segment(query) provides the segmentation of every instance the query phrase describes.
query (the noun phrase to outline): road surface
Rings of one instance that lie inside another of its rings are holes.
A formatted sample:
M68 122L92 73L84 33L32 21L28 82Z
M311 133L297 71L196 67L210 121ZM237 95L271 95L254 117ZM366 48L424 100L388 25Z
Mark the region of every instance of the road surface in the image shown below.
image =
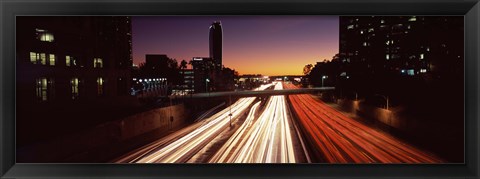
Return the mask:
M442 160L430 154L405 143L388 134L380 132L344 115L338 111L328 106L324 103L308 94L299 94L297 95L289 95L289 99L293 108L293 111L297 114L299 122L304 130L310 141L321 157L321 162L332 163L440 163ZM298 88L291 84L285 84L286 88Z

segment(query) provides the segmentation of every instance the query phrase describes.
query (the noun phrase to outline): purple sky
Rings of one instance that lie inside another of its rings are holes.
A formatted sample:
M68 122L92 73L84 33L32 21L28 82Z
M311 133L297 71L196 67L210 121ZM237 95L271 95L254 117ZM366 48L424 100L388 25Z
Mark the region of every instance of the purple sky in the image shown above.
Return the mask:
M134 64L144 63L145 54L165 54L179 62L183 59L188 61L195 57L209 57L209 27L213 21L221 21L223 30L223 65L236 70L241 74L286 75L297 75L302 74L303 67L307 64L313 64L324 59L330 60L338 51L338 16L137 16L132 19L133 24L132 31L133 54Z

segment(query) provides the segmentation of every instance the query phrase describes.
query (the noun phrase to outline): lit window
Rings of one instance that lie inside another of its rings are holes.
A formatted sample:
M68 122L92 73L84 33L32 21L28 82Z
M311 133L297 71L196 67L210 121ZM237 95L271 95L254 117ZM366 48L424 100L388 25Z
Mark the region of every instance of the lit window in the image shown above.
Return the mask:
M427 71L427 69L420 69L420 73L426 73Z
M79 79L77 78L72 78L71 81L71 87L72 99L77 99L79 95Z
M412 17L407 21L416 21L416 17L414 16Z
M104 79L100 77L98 78L97 79L97 94L99 95L103 95L104 93Z
M382 19L380 22L381 22L381 24L385 23L385 20Z
M409 69L407 72L408 75L413 76L415 73L413 69Z
M50 54L49 57L49 64L52 66L56 65L55 64L55 55L54 54Z
M367 42L365 42L364 41L363 46L367 46Z
M362 31L361 29L360 34L363 34L363 30Z
M430 49L431 48L427 47L426 51L430 51Z
M354 25L349 25L348 24L347 29L353 29L354 27Z
M388 54L386 54L386 60L389 60L390 59L390 55Z
M37 34L37 38L41 41L49 42L53 42L54 41L54 37L52 33L47 32L46 30L40 29L36 29Z
M39 78L37 79L36 80L36 93L37 99L41 100L42 101L47 101L47 92L48 88L47 83L47 78Z
M42 65L45 65L46 63L46 54L44 53L40 53L40 61Z
M71 57L70 56L66 56L66 66L71 66Z
M374 28L370 28L369 30L368 28L368 32L373 32L374 30Z
M66 66L77 66L77 60L72 56L66 56Z
M30 60L33 64L37 64L37 60L38 62L40 58L39 56L39 53L31 52L30 53Z
M390 41L386 41L386 45L389 45L390 43Z
M424 54L420 54L420 59L424 59Z
M49 33L45 33L41 35L40 39L41 41L52 42L54 41L54 37L53 34Z
M102 68L103 66L103 60L100 58L94 58L94 68Z

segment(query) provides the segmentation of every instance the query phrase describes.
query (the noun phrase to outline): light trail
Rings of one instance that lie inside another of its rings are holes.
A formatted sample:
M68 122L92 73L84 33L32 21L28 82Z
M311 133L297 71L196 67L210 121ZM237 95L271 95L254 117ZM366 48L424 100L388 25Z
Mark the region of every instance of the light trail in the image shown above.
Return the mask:
M256 97L250 97L248 98L242 98L230 106L219 112L202 122L203 124L199 125L197 124L195 129L183 136L175 138L174 136L166 137L172 140L162 140L145 147L137 152L133 152L132 156L124 157L121 161L125 162L127 158L132 158L133 155L138 155L144 152L148 152L128 162L141 163L182 163L188 160L195 152L199 150L228 127L230 122L230 110L232 115L231 118L233 119L237 118L243 114L254 101ZM264 90L272 85L263 85L256 90Z
M299 118L300 124L309 136L314 145L322 154L325 162L332 163L436 163L443 162L438 158L433 156L412 146L402 142L390 135L380 132L344 115L338 111L328 106L320 100L316 100L311 95L303 94L298 95L290 95L289 98L292 105L293 109ZM287 88L298 88L288 83Z
M252 108L246 121L240 128L214 156L213 156L209 162L214 163L295 163L296 161L290 126L289 118L287 114L287 107L284 95L280 96L273 96L267 101L265 110L253 124L254 116L258 103ZM282 84L278 82L275 86L275 90L282 89Z

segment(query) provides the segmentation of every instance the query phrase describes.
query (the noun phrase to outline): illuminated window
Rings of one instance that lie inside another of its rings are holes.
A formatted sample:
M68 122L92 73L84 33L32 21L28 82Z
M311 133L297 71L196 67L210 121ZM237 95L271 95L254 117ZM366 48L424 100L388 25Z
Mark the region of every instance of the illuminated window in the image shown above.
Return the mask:
M41 41L52 42L54 41L54 37L53 34L49 33L45 33L41 35L40 39Z
M413 16L407 21L416 21L416 17L414 16Z
M102 68L103 66L103 60L100 58L94 58L94 68Z
M390 55L388 54L386 54L386 60L389 60L390 59Z
M54 36L53 34L46 31L47 30L40 29L36 29L37 34L37 38L41 41L48 42L53 42L54 40Z
M33 64L37 64L37 63L40 59L39 53L31 52L30 53L30 60Z
M390 43L390 41L386 41L386 45L389 45Z
M40 53L40 61L42 65L45 65L46 63L46 54L44 53Z
M430 51L430 49L431 48L427 47L426 51Z
M354 25L349 25L348 24L347 29L353 29L354 27Z
M77 60L72 56L66 56L65 61L66 59L66 66L77 66Z
M43 101L47 101L48 97L47 96L48 84L47 78L40 78L36 79L36 95L37 99Z
M66 66L71 66L71 57L70 56L66 56Z
M374 30L374 28L370 28L369 30L368 28L368 32L373 32Z
M424 54L420 54L420 59L424 59Z
M381 24L385 23L385 20L382 19L380 22L381 22Z
M361 29L360 34L363 34L363 30L362 31Z
M54 54L50 54L49 57L49 65L54 66L55 64L55 55Z
M407 72L408 75L413 76L415 73L413 69L409 69Z
M98 78L97 79L97 94L100 96L104 94L104 79L100 77Z
M367 46L367 42L365 42L364 41L363 46Z
M71 81L71 89L72 99L77 99L79 95L79 79L77 78L72 78Z

